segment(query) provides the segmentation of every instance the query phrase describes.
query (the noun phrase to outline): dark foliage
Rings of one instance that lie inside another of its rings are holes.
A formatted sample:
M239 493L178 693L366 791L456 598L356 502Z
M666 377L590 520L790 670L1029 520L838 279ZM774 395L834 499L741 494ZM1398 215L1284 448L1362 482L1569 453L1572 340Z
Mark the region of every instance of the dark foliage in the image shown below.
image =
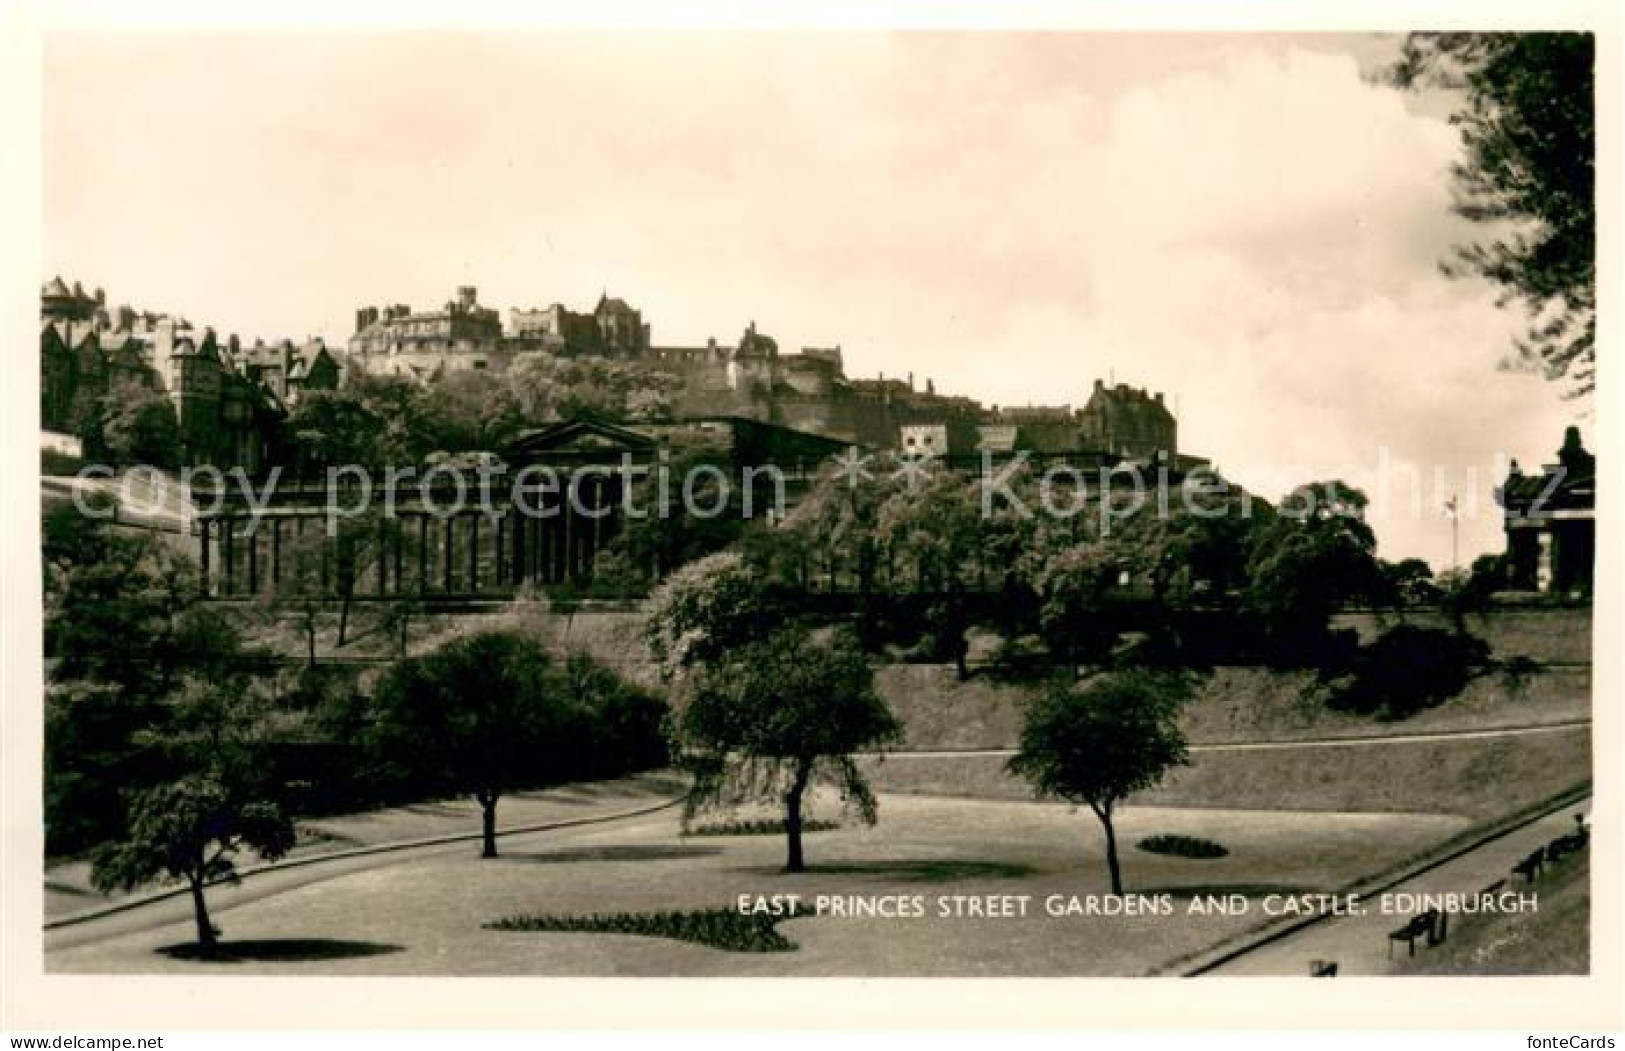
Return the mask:
M1135 845L1140 849L1152 853L1195 859L1215 859L1227 856L1230 852L1218 843L1198 837L1165 833L1144 838Z
M1489 657L1489 648L1481 639L1457 632L1402 624L1390 629L1356 654L1348 676L1335 688L1328 703L1332 708L1394 720L1404 719L1457 695L1484 667Z
M782 916L743 914L735 910L713 909L680 912L593 914L584 916L523 915L509 917L486 924L486 929L519 932L562 932L626 934L665 938L696 943L730 952L792 952L797 946L776 930L777 923L797 916L802 910L792 909Z
M759 819L755 820L735 820L697 823L684 829L682 835L695 837L726 836L784 835L787 828L783 819ZM839 822L816 819L807 819L802 822L801 832L835 831L841 827Z
M1445 272L1483 277L1501 288L1506 301L1518 301L1530 315L1530 326L1515 348L1520 359L1542 367L1550 379L1568 378L1576 395L1592 391L1595 374L1595 38L1587 32L1428 32L1411 34L1389 76L1401 87L1436 86L1462 91L1465 102L1452 118L1462 131L1466 155L1454 168L1457 214L1484 226L1482 238L1458 247Z

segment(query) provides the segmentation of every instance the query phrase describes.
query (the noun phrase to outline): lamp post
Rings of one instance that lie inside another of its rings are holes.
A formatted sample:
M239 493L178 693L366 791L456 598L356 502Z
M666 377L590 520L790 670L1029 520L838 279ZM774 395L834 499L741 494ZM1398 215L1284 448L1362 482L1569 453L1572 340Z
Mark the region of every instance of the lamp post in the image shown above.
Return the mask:
M1451 522L1452 552L1451 559L1451 570L1453 574L1459 570L1458 546L1459 526L1458 505L1458 496L1453 493L1443 506L1445 511Z

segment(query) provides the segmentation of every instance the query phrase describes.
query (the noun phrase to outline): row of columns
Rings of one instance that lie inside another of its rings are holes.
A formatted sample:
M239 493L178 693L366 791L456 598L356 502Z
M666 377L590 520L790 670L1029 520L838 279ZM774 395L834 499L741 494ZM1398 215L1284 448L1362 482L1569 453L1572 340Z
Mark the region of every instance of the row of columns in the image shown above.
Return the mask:
M594 560L621 526L615 485L600 485L579 502L586 515L562 501L542 508L543 514L527 513L516 507L492 516L476 510L443 517L420 509L408 509L376 522L376 534L357 536L350 522L346 541L368 552L357 560L351 594L383 597L408 593L459 595L508 590L528 581L549 584L589 580ZM338 538L327 535L327 520L322 507L278 508L259 516L227 512L200 518L195 527L206 594L217 597L246 597L273 591L290 581L328 593L336 592L342 570Z

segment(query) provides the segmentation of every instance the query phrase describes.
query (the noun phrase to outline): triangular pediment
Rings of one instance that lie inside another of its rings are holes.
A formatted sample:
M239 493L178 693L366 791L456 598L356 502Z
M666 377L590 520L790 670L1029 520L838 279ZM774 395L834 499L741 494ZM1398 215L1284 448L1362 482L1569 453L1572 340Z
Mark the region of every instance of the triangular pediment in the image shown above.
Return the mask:
M510 453L519 456L537 456L562 453L647 452L657 447L658 442L645 434L597 419L585 418L561 422L521 436L510 445Z

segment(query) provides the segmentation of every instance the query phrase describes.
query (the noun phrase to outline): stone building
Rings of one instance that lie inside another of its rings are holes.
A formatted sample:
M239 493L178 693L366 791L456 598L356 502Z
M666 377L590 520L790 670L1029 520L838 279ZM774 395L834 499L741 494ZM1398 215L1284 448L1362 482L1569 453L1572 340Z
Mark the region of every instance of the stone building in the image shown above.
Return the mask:
M1507 541L1508 585L1515 590L1565 593L1591 590L1595 557L1596 458L1582 446L1578 427L1569 427L1555 463L1545 464L1539 474L1525 474L1515 460L1503 485L1496 490L1496 498L1504 510Z
M380 529L377 552L357 582L357 594L366 597L409 595L432 602L509 595L526 584L552 585L590 581L597 556L625 526L629 488L698 449L731 486L751 486L754 498L738 503L739 512L765 518L780 514L809 488L824 461L848 448L844 442L751 420L721 417L624 426L585 416L522 434L476 472L438 471L431 484L406 484L388 500L393 527ZM234 486L218 494L198 492L198 553L205 589L214 597L248 597L275 588L291 569L298 544L320 537L329 508L325 487L284 485L266 494L257 512ZM680 474L666 486L669 498L680 501L685 479ZM655 505L635 505L639 515L661 514ZM657 575L676 567L650 566ZM373 505L386 505L381 491Z
M101 289L87 296L76 282L71 288L57 277L41 288L41 427L50 434L80 435L105 398L131 385L165 393L174 407L185 463L259 471L278 444L282 419L304 390L337 388L342 366L318 339L297 348L287 341L270 348L258 343L244 351L235 335L222 342L211 328L198 332L186 319L121 307L109 310Z
M498 311L479 305L475 286L460 286L455 297L437 311L415 312L406 304L362 308L356 311L356 330L348 342L349 359L365 372L386 375L398 375L427 380L449 371L505 367L511 351L503 339L503 327Z
M914 377L847 378L841 346L782 351L777 340L751 321L732 346L711 338L702 345L655 345L641 312L604 292L590 312L573 312L558 302L542 309L511 309L505 328L497 324L495 312L477 305L473 288L464 288L445 311L416 315L405 306L358 311L356 335L350 340L351 362L366 371L413 376L425 382L448 371L466 368L504 369L522 354L537 351L567 356L598 355L634 360L677 378L669 413L675 418L726 417L755 420L877 449L906 450L910 436L919 444L929 435L946 457L970 462L986 452L1087 460L1091 463L1190 461L1177 455L1177 426L1160 393L1097 381L1085 408L1042 406L989 410L973 399L940 395L930 379L917 386Z
M649 350L650 326L643 322L641 314L622 299L609 297L606 291L590 313L573 312L557 302L544 309L511 309L504 337L510 341L522 345L517 349L541 349L572 356L586 354L626 357L641 356Z
M1078 416L1080 447L1134 461L1151 462L1163 457L1170 459L1177 457L1177 424L1160 391L1152 395L1144 389L1121 384L1109 386L1097 379L1090 397Z

